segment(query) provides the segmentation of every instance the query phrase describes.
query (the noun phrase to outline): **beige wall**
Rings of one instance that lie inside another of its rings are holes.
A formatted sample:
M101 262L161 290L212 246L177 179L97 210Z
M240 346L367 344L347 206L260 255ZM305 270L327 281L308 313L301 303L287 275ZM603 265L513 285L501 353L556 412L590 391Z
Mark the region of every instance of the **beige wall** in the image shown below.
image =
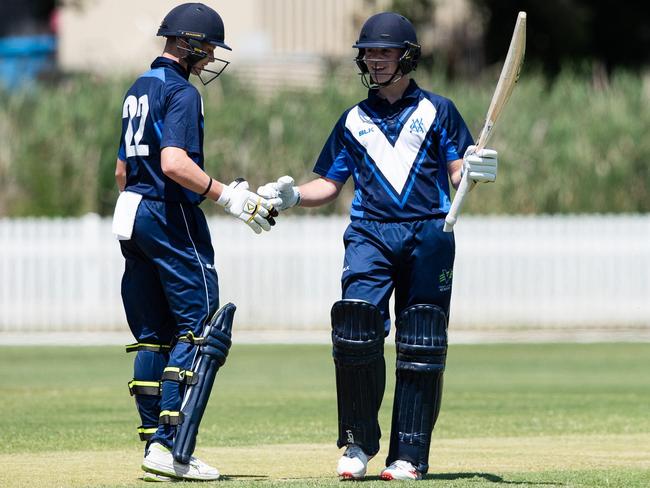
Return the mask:
M166 13L180 2L172 0L84 0L81 8L65 5L61 13L58 58L60 66L65 70L76 70L106 73L138 72L146 68L152 59L162 51L163 38L155 37L159 24ZM217 3L222 4L220 12L226 23L226 39L230 44L236 35L237 26L228 20L237 13L233 6L235 2L208 2L206 2L215 8ZM239 0L235 3L245 15L246 9L255 0ZM230 9L222 7L231 5Z
M354 14L363 4L363 0L255 0L215 1L205 0L207 4L219 12L226 26L226 41L233 49L233 53L219 52L224 57L232 61L234 66L239 63L264 62L290 57L352 56L351 45L355 38L357 28L354 24ZM85 0L81 9L67 4L62 10L59 51L59 64L64 69L107 73L138 72L147 66L152 58L162 51L163 40L154 36L165 14L180 2L176 0Z

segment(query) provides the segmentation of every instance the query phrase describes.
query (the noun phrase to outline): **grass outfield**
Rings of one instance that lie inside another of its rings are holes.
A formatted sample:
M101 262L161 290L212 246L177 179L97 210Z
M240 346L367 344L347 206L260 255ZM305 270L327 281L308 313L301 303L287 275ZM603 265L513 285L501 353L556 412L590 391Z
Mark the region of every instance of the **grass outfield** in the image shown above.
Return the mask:
M515 485L553 487L650 486L650 344L626 344L460 345L450 347L442 411L433 437L429 476L417 486L490 487ZM140 475L141 448L134 430L140 423L126 385L131 378L132 358L117 347L0 347L0 441L0 487L106 487L143 486ZM219 374L203 424L196 454L220 468L227 484L239 487L260 486L340 486L332 472L340 452L335 448L336 408L332 359L328 346L234 345L227 365ZM387 486L376 478L385 457L394 377L389 369L387 391L381 413L384 441L380 454L369 465L370 480L362 486ZM392 370L394 355L391 350L386 360Z

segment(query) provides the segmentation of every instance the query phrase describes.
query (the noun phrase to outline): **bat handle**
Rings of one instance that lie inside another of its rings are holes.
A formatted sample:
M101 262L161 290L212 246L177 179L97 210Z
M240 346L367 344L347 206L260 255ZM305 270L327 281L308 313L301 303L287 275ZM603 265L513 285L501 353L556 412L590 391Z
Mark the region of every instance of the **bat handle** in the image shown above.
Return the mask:
M445 223L443 229L444 232L448 233L453 231L453 227L455 224L455 218L453 222L448 217L445 219Z
M467 172L465 173L462 178L457 191L452 202L448 215L446 216L443 231L448 233L452 232L465 199L471 188L472 184L469 180ZM490 137L493 123L488 120L485 123L482 129L475 147L475 152L484 149Z
M457 191L452 202L448 214L445 219L445 223L443 229L444 232L452 232L465 199L470 189L470 183L468 174L466 171L462 178Z

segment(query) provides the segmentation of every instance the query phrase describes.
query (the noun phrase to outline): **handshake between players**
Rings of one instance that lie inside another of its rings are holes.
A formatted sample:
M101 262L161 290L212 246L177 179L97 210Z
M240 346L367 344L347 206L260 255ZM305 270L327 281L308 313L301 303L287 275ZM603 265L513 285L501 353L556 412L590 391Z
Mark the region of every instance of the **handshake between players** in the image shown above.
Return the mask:
M245 222L256 234L260 234L262 230L269 231L276 223L274 217L278 216L277 206L282 200L278 198L263 198L258 194L249 191L249 185L247 181L242 178L238 178L227 186L224 185L220 196L215 202L222 206L226 212Z

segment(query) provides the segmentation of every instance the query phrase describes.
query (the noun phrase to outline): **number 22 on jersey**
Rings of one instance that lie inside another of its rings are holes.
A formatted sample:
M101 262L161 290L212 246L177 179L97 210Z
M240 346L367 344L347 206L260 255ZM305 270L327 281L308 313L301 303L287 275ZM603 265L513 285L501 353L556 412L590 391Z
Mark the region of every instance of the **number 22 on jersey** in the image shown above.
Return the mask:
M148 96L145 94L138 98L132 95L128 96L125 100L123 107L123 118L128 118L127 127L124 135L125 149L126 157L145 156L149 156L149 146L145 144L140 144L144 133L146 119L149 111ZM139 124L137 130L134 135L133 123L134 119L139 117Z

